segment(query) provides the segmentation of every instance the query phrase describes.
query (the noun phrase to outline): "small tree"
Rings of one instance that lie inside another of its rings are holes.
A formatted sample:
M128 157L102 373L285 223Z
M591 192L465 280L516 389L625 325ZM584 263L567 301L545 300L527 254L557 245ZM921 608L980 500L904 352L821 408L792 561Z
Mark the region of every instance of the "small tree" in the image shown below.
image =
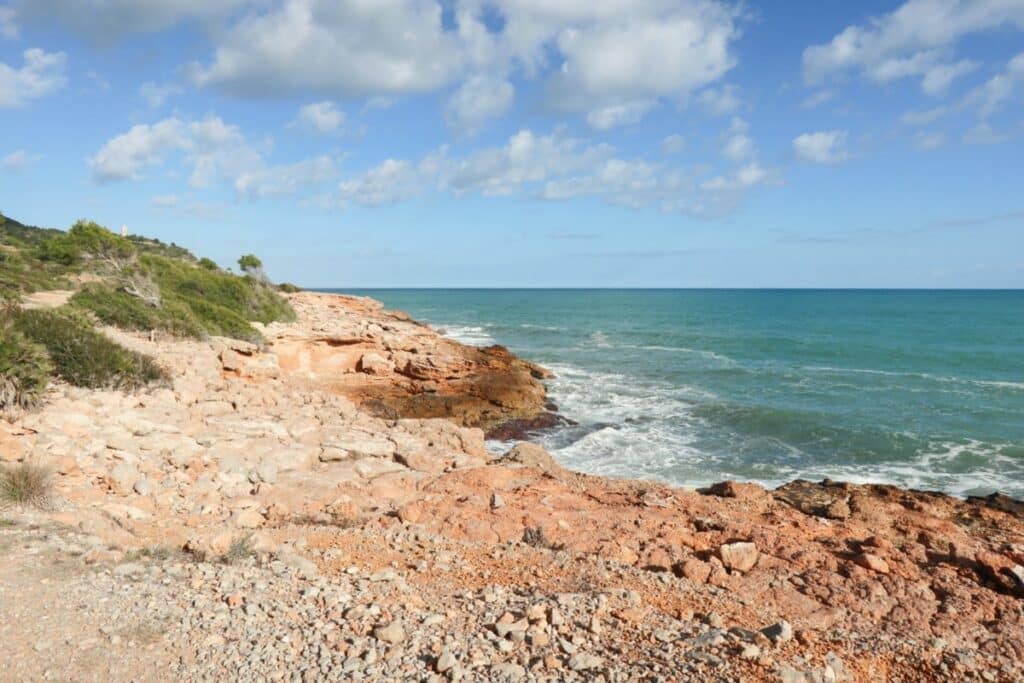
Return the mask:
M199 258L198 265L199 267L205 270L214 271L219 270L219 268L215 261L207 257Z
M259 258L252 254L246 254L239 258L238 264L243 273L251 276L263 281L267 279L263 269L263 264Z

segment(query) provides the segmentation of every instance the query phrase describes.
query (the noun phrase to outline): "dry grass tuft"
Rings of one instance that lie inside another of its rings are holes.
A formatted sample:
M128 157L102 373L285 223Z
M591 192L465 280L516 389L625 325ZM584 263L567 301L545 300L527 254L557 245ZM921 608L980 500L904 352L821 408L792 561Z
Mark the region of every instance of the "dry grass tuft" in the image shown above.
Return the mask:
M26 463L0 469L0 503L35 507L39 508L46 507L51 498L52 490L52 476L50 470L41 466Z

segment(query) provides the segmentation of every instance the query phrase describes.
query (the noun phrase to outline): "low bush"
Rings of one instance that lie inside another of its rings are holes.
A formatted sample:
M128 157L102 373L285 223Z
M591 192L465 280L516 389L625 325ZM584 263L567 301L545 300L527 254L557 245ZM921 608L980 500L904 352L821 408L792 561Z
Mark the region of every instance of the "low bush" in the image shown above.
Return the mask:
M128 239L114 233L92 221L78 220L67 232L53 236L41 243L37 251L38 258L44 261L50 261L70 266L85 262L94 262L105 267L117 268L136 257L137 251L133 243Z
M289 293L295 293L303 291L300 287L294 284L286 282L278 284L278 290L282 292Z
M38 465L24 464L0 468L0 503L40 507L44 507L50 500L52 487L51 472L47 469Z
M51 365L45 349L41 346L28 340L24 335L15 329L10 319L0 322L0 412L8 412L32 408L37 404L48 382Z
M82 316L67 311L38 309L7 313L15 329L46 349L57 376L73 385L91 388L107 388L134 389L150 383L167 381L167 375L150 357L121 347L93 328L91 322Z
M163 301L159 307L150 305L138 297L107 285L94 283L84 287L71 298L71 305L89 311L102 323L130 330L162 330L178 336L200 337L206 331L188 307L173 301Z

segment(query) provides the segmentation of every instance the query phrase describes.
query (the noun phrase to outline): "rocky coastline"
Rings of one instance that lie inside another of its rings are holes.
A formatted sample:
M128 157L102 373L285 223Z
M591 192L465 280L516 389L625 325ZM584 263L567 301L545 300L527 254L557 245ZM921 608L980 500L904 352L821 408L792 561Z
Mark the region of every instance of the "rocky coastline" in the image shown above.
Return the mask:
M701 490L584 475L562 468L539 446L523 442L498 458L487 452L485 435L511 438L558 421L543 390L547 371L498 347L478 349L459 344L370 299L300 292L288 296L298 320L259 326L264 346L229 339L185 340L105 329L118 343L151 356L170 374L168 385L127 393L52 385L40 409L0 425L0 461L41 465L53 472L54 495L43 509L0 509L0 638L7 646L1 680L722 681L1015 681L1024 679L1024 504L998 496L967 500L886 486L797 481L775 490L729 481Z

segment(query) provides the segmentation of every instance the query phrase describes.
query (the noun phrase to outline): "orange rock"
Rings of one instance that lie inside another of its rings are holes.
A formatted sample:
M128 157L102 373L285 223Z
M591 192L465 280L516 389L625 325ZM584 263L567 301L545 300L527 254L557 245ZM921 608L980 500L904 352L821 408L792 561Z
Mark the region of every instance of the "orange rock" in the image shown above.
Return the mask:
M878 573L884 574L888 574L890 570L888 563L884 560L876 555L867 552L863 552L854 557L853 561L858 565Z

